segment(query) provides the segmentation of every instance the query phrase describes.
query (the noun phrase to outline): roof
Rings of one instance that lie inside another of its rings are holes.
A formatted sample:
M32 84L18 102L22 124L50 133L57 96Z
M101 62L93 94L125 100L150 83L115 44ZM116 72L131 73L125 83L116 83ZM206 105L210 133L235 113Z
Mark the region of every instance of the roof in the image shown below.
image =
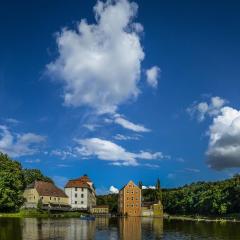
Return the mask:
M130 184L133 184L134 186L139 188L140 189L131 179L129 182L122 187L119 191L121 191L127 186Z
M62 197L68 197L64 192L64 191L56 187L53 183L49 182L40 181L36 181L31 184L27 186L27 189L32 189L32 188L36 189L39 195L42 196Z
M83 176L76 179L70 180L69 180L65 186L65 188L72 188L74 187L87 188L91 189L90 185L87 183L92 183L91 179L86 175Z

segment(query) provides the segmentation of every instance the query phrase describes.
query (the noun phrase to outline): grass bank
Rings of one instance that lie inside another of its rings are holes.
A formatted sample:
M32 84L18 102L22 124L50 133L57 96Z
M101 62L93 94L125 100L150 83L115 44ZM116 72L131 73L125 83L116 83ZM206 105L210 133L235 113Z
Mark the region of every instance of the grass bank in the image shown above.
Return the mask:
M61 212L51 213L46 211L30 210L20 210L19 212L11 213L0 213L0 218L8 217L11 218L78 218L82 215L86 214L87 213L77 212Z
M191 221L206 222L240 222L240 214L234 214L222 216L209 216L191 215L172 215L164 214L164 219L173 220Z

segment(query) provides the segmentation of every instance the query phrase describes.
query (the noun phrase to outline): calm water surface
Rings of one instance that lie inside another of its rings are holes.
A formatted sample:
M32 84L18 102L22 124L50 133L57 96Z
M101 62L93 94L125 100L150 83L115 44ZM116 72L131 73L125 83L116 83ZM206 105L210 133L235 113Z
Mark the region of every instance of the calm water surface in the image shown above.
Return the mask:
M204 239L209 240L240 240L240 223L206 223L200 222L178 221L147 218L127 218L123 219L111 218L97 218L96 221L91 222L83 221L79 219L38 219L30 218L24 219L0 218L0 240L76 240L87 240L94 239L105 240L109 239L114 240L116 239L135 240L147 239L145 240L158 239L183 240L187 239L196 240Z

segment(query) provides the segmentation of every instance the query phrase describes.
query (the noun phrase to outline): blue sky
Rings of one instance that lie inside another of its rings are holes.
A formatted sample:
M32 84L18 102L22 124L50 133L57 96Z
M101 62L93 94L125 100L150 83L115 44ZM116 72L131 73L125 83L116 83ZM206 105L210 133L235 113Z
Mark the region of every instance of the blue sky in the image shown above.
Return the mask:
M87 173L94 181L99 193L107 192L110 186L119 188L131 179L137 182L141 179L145 185L153 185L159 176L163 187L173 187L196 181L224 179L239 171L240 163L240 130L239 93L240 19L239 15L240 5L234 1L164 1L127 1L123 0L102 2L90 1L44 1L3 1L0 10L0 27L1 31L0 48L0 151L7 153L28 168L38 168L55 180L58 185L63 186L66 180Z

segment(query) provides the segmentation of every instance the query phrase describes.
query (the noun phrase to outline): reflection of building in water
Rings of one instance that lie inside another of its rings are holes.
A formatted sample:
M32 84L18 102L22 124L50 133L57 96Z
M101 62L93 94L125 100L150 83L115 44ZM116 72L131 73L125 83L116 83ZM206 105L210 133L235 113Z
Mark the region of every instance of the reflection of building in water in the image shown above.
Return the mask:
M157 240L158 239L163 235L163 218L153 218L143 217L142 220L142 228L145 229L151 229L153 233L153 234Z
M42 239L40 240L59 239L65 240L72 239L94 239L95 235L96 223L93 221L83 221L79 219L35 219L25 219L24 218L22 240L37 240Z
M81 239L85 240L91 239L95 239L95 235L96 225L95 221L88 221L76 219L71 219L69 223L69 227L67 229L67 235L66 239Z
M140 240L141 238L141 218L139 217L129 217L125 218L121 218L119 219L119 223L120 239L127 240Z
M45 219L26 218L23 222L23 228L22 239L27 240L37 240L42 239L40 240L55 239L65 239L66 235L66 230L65 232L66 226L65 221L57 220Z
M109 217L98 217L95 219L96 225L96 227L99 229L108 229L109 225Z

